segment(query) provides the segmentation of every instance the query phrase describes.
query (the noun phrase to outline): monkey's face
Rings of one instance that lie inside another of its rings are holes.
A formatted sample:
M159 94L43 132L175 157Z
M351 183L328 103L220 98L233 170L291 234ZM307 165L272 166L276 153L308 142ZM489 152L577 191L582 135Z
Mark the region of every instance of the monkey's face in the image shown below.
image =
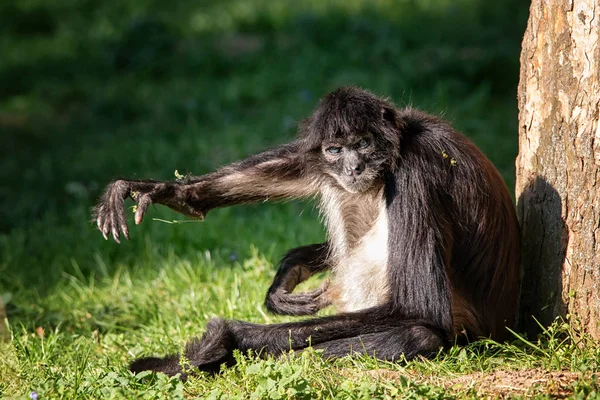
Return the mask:
M331 141L323 142L322 146L322 150L325 162L325 172L334 178L340 186L350 193L360 193L365 191L372 187L376 180L380 175L381 168L384 160L371 133L366 133L359 135L350 135Z

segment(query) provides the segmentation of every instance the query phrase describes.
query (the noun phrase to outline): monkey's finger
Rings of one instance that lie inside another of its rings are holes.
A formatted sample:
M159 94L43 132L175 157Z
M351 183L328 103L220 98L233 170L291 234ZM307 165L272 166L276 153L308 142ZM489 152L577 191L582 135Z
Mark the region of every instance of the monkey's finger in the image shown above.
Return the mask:
M120 229L126 239L129 240L129 234L128 229L125 212L124 207L121 207L118 212L116 216L117 222L116 220L115 226L117 230Z
M126 239L126 240L130 240L127 223L123 222L121 224L121 230L123 234Z
M105 240L108 240L108 234L110 230L110 219L108 218L106 218L104 222L103 226L101 230Z
M303 305L310 304L314 302L314 298L311 294L311 292L306 292L308 293L289 294L291 295L286 296L286 301L297 305Z
M97 210L97 217L96 222L98 230L102 231L103 221L102 214L103 216L104 206L100 206Z
M137 225L141 223L144 215L148 207L152 202L149 196L149 195L146 194L138 198L138 203L137 208L135 214L135 221L136 225Z
M101 216L98 216L97 221L96 219L97 226L97 228L102 234L103 230L103 220Z
M111 222L110 226L113 238L116 242L120 244L120 237L118 219L118 214L116 213L112 213L110 218Z
M112 231L113 239L119 244L120 244L119 231L116 225L112 227Z

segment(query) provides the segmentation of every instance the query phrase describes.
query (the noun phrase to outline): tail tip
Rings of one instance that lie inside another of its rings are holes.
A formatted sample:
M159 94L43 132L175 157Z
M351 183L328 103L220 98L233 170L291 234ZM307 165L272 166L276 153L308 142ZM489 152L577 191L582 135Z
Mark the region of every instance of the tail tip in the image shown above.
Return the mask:
M129 365L129 369L135 374L145 371L149 371L163 373L171 377L180 374L180 379L185 380L188 374L184 374L180 365L178 355L173 356L168 356L164 358L152 357L148 357L136 359Z

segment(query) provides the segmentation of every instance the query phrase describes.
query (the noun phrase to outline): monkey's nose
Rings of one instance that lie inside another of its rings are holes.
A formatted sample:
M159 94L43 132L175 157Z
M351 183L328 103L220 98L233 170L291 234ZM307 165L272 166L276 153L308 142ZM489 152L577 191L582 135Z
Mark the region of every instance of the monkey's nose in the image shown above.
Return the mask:
M364 164L355 164L357 165L347 166L345 169L346 174L350 176L356 176L361 174L364 170L365 169Z

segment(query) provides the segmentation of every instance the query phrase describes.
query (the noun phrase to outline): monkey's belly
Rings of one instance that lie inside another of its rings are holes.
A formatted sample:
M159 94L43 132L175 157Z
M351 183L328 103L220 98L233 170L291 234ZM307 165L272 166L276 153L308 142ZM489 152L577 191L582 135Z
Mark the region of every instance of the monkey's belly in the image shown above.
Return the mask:
M332 287L332 301L338 312L350 312L365 309L385 303L389 298L388 273L387 269L388 253L388 232L387 215L383 206L380 214L372 227L361 239L355 248L349 252L346 257L342 257L334 268Z
M338 312L352 312L376 306L385 303L389 298L389 291L385 269L378 265L352 265L361 270L344 271L344 273L336 274L333 279L332 300L335 307Z

